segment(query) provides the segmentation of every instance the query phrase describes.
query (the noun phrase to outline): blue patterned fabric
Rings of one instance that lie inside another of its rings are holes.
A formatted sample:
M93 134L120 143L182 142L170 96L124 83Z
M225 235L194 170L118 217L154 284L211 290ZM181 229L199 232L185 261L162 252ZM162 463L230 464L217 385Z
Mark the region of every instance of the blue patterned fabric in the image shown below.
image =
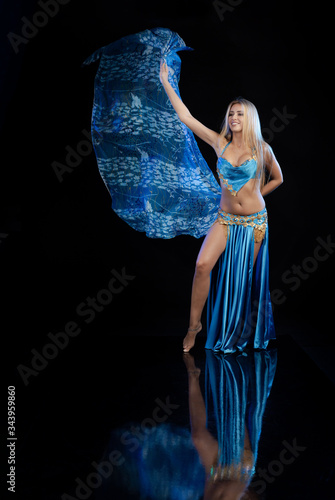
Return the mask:
M99 500L132 498L137 499L168 500L200 500L204 489L205 477L205 471L200 461L199 456L192 442L190 429L172 424L165 423L152 427L145 427L142 422L130 422L126 425L113 430L105 455L101 462L105 462L113 451L117 450L124 459L124 463L118 467L114 467L113 472L95 492L95 499ZM140 431L139 438L130 429L136 429Z
M169 67L169 81L179 96L178 84L180 75L181 60L177 53L181 50L190 50L178 34L164 28L155 28L125 37L98 50L85 61L85 65L101 60L95 79L94 98L92 117L92 139L100 174L111 196L113 210L134 229L144 232L150 238L172 238L178 235L187 234L198 238L206 234L216 218L221 195L221 191L213 173L201 154L193 134L180 120L169 100L159 78L160 62L163 57Z

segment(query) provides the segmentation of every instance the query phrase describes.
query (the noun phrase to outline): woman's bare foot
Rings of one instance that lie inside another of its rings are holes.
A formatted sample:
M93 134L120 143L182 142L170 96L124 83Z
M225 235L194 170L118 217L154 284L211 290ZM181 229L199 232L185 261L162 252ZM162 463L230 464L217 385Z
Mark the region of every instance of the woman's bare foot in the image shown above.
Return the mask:
M183 342L183 349L184 353L185 353L189 352L191 348L193 348L195 341L196 335L201 331L202 327L202 326L201 322L199 322L197 327L193 328L189 328L187 334L184 339Z

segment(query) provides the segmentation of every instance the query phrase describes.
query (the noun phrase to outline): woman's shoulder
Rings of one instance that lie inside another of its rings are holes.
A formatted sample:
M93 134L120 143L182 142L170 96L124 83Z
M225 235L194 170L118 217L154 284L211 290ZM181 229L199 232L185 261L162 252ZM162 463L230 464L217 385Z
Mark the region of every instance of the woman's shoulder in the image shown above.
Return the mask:
M229 141L226 137L220 134L218 136L216 152L218 157L221 155L222 151L228 143Z
M267 142L263 141L262 145L263 153L263 157L265 161L265 162L270 161L272 157L274 154L272 148Z

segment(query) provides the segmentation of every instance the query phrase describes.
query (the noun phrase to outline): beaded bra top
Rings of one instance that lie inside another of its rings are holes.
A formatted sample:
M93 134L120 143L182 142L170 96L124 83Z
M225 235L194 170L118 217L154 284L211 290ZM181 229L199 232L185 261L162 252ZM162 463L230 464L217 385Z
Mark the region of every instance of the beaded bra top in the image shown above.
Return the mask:
M241 165L234 167L228 160L222 156L226 149L232 141L229 141L223 149L221 154L217 161L217 172L220 179L227 188L232 194L234 196L236 196L238 191L251 179L256 178L257 166L257 161L255 153L255 147L253 150L253 156L245 161Z

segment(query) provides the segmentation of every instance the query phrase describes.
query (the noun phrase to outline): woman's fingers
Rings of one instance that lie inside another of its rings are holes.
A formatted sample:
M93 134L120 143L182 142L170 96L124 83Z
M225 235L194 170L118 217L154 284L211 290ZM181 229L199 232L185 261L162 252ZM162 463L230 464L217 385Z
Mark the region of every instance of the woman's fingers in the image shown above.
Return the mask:
M160 77L167 78L168 76L168 67L165 60L163 59L161 59L160 64Z

